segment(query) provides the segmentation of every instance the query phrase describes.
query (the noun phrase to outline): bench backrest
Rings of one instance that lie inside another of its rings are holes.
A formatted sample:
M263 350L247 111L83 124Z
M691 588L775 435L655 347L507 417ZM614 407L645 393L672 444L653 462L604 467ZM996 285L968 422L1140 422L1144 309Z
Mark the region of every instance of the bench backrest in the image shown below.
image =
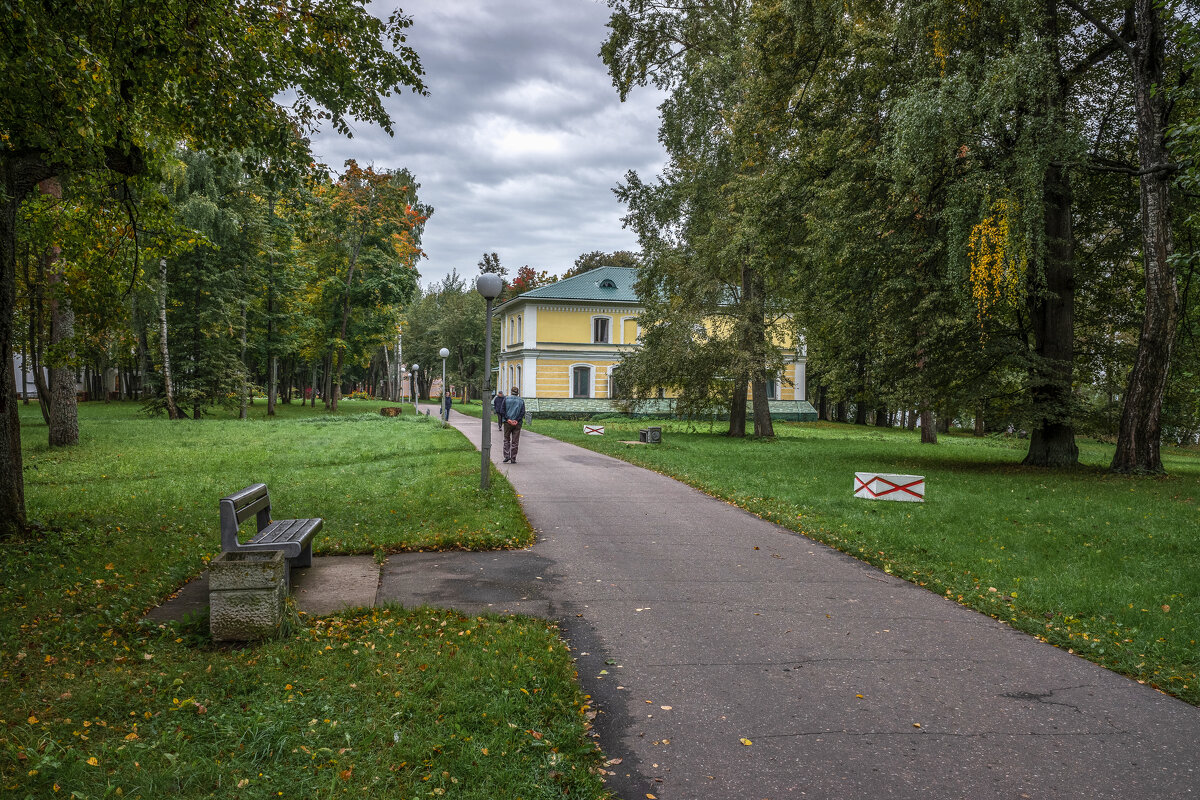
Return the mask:
M271 504L266 484L258 483L247 487L233 494L219 500L222 548L234 548L238 542L238 530L242 522L252 515L256 516L257 529L261 530L271 523Z

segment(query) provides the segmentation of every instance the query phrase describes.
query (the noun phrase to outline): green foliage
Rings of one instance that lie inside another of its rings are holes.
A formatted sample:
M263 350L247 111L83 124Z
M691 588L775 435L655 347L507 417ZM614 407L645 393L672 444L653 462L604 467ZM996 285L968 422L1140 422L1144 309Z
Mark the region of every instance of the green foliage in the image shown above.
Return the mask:
M484 298L453 269L442 281L429 288L421 297L406 308L405 356L408 362L424 365L422 383L427 387L433 377L440 377L441 358L438 353L443 346L451 352L446 361L447 382L456 386L470 387L476 398L481 395L484 375L484 352L486 305ZM500 327L493 324L493 353L498 352Z
M562 277L569 278L593 270L602 266L612 266L628 268L638 268L640 264L639 255L630 251L616 251L609 253L597 250L581 254L575 261L573 267L565 272Z
M306 142L293 134L311 132L323 118L347 134L353 117L391 129L381 98L405 86L424 92L419 59L403 40L410 20L397 11L386 22L370 15L359 0L324 3L302 0L283 7L273 3L169 2L146 7L98 1L83 6L18 1L6 14L8 35L0 52L0 67L6 75L22 76L0 100L0 119L5 119L3 158L40 157L57 173L104 165L135 169L146 144L156 139L238 147L255 145L303 165L308 163ZM287 108L276 103L276 98L290 91L294 98Z
M740 2L699 5L658 2L611 2L610 36L600 52L623 99L633 86L651 82L670 93L662 108L660 139L669 154L668 167L653 185L631 172L616 193L630 208L624 223L637 232L642 251L638 290L644 306L641 327L648 332L640 352L617 380L638 395L664 385L686 396L680 410L711 407L715 400L731 408L730 434L744 435L745 388L752 382L760 388L753 396L764 399L766 380L780 371L781 357L771 338L772 329L786 314L784 287L790 280L790 259L770 233L770 208L752 178L763 168L756 160L764 155L750 132L742 130L735 116L746 95L742 77L751 72L745 45L747 13ZM708 353L683 361L686 343L701 319L707 327ZM755 434L770 435L769 413L764 404L755 413ZM661 378L654 380L655 364L665 368Z

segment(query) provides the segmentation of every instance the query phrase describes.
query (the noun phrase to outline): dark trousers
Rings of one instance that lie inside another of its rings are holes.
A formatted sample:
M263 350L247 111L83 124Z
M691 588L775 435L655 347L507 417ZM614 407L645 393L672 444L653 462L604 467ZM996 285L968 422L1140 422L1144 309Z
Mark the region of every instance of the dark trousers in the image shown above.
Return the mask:
M505 422L503 426L504 433L503 440L503 457L508 460L515 460L517 455L522 425L510 425Z

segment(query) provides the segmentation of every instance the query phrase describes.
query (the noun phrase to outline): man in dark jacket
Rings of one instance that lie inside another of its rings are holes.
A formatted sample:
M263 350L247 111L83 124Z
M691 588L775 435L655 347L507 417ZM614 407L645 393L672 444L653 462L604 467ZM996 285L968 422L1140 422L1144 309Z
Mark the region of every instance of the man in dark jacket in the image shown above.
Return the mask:
M498 421L498 430L503 431L505 418L505 398L502 392L497 391L493 398L492 405Z
M523 399L519 395L518 387L514 386L509 397L505 399L504 422L503 426L504 432L503 461L507 463L516 463L520 435L526 410Z

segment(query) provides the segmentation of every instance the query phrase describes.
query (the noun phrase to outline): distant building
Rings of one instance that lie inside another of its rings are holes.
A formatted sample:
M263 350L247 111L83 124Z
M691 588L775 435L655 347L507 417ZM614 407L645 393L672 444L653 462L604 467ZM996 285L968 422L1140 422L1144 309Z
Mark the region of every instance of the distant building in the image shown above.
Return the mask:
M13 370L18 398L27 397L31 399L37 399L38 393L33 368L26 366L20 353L12 355ZM76 393L81 393L85 391L84 385L76 374ZM49 385L49 370L43 367L42 372L44 385Z
M543 416L570 416L613 411L613 372L623 355L639 346L640 333L637 320L643 309L634 288L636 268L603 267L532 290L496 306L501 332L497 388L505 393L517 385L530 411ZM769 382L772 418L798 420L816 419L816 410L805 399L806 355L802 347L783 348L786 371ZM651 403L648 412L671 413L670 395L658 403Z

